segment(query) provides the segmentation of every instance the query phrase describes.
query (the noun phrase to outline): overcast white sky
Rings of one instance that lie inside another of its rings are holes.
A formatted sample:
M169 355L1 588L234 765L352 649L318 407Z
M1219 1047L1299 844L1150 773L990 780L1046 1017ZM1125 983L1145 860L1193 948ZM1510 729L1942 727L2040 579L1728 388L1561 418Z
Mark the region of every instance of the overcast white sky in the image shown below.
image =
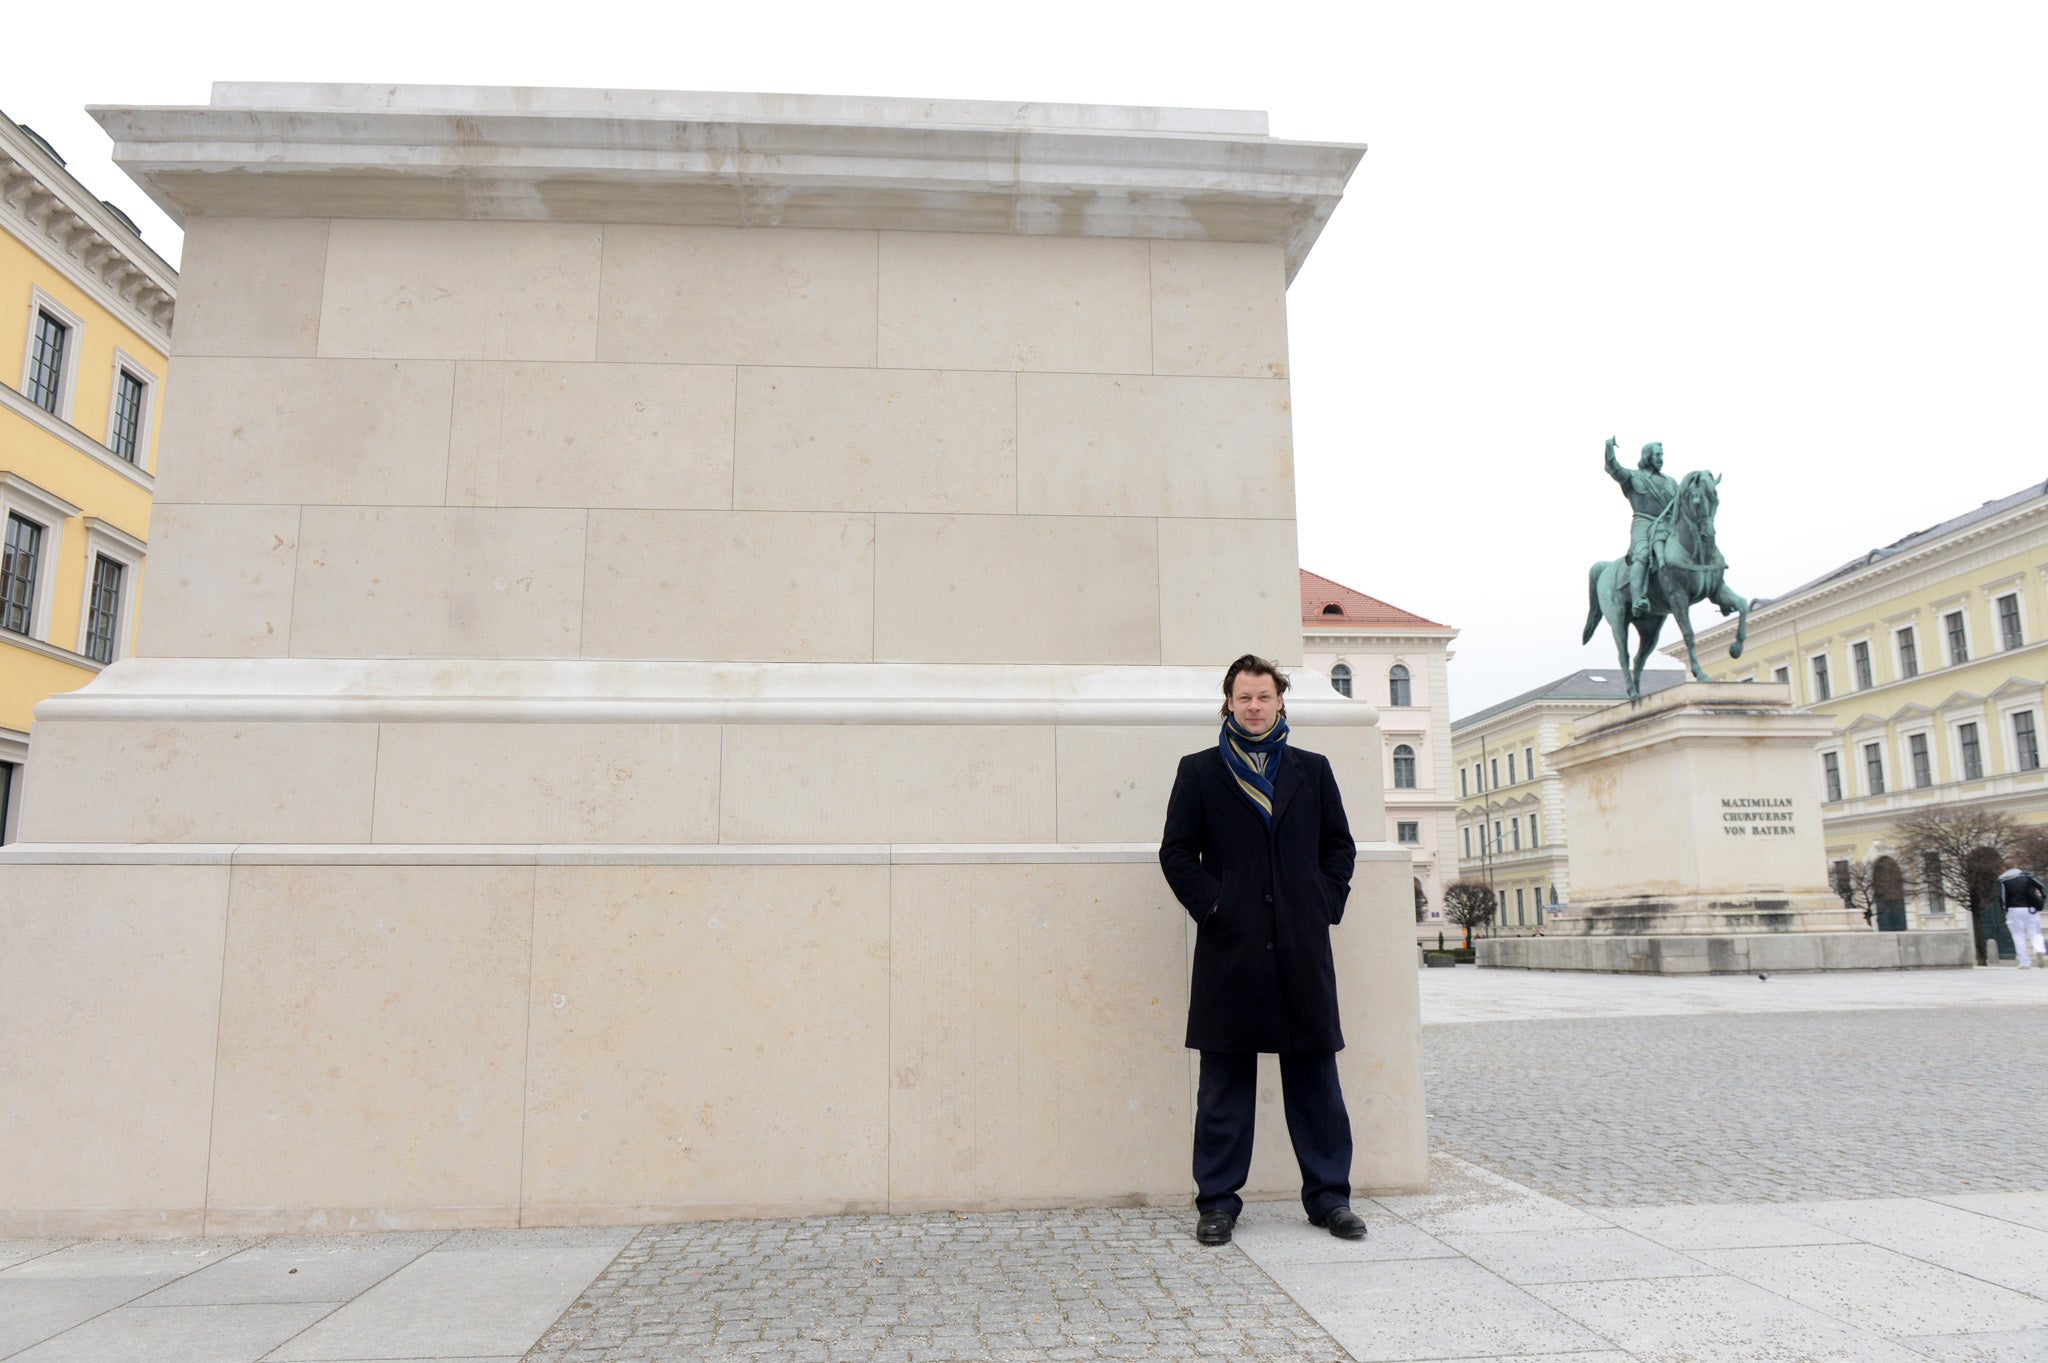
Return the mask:
M43 59L9 63L0 108L52 139L81 180L128 211L175 264L177 232L111 164L87 103L205 103L213 79L544 85L871 94L1266 109L1279 138L1365 142L1371 148L1290 295L1302 565L1461 630L1450 677L1459 716L1571 670L1615 661L1603 635L1581 648L1586 567L1625 548L1627 509L1599 463L1603 439L1663 440L1671 473L1703 466L1724 474L1721 533L1738 593L1771 597L1864 550L2048 476L2041 422L2048 381L2048 7L2032 4L1743 3L1071 4L764 3L459 6L374 0L330 7L106 1L86 11L39 4L9 19L10 43Z

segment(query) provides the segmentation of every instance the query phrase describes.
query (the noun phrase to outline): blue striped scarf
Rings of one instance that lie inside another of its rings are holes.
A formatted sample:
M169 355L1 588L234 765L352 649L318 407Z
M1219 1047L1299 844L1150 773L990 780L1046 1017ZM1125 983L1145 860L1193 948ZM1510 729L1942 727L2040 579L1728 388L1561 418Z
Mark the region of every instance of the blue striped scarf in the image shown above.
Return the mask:
M1230 716L1225 716L1219 742L1219 753L1240 791L1270 831L1273 819L1274 780L1286 751L1288 726L1284 713L1277 717L1273 726L1263 737L1253 737ZM1261 772L1251 759L1252 753L1265 754L1265 772Z

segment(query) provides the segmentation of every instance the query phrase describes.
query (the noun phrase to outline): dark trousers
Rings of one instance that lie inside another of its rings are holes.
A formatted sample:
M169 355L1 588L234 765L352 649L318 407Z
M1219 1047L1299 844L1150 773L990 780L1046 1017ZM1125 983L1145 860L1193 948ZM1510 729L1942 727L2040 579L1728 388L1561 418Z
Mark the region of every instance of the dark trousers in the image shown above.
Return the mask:
M1198 1187L1197 1206L1200 1211L1222 1210L1236 1216L1244 1205L1238 1194L1248 1178L1252 1158L1257 1092L1258 1054L1202 1051L1193 1150L1193 1171ZM1286 1123L1302 1177L1302 1202L1310 1220L1319 1220L1335 1207L1349 1203L1352 1138L1334 1054L1284 1054L1279 1055Z

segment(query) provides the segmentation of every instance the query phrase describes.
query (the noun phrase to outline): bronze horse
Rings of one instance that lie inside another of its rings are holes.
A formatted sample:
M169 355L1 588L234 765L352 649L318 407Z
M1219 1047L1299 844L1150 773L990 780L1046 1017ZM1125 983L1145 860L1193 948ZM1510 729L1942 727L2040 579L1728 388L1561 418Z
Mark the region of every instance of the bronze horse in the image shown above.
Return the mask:
M1639 698L1641 673L1660 636L1666 616L1676 620L1684 638L1693 677L1702 682L1711 680L1699 665L1689 615L1692 604L1710 600L1724 615L1739 614L1738 630L1729 657L1741 657L1746 636L1748 601L1732 592L1725 582L1726 561L1716 547L1714 523L1720 477L1696 470L1685 475L1671 504L1658 518L1664 533L1656 538L1648 584L1649 611L1633 619L1629 612L1629 579L1626 558L1593 563L1589 573L1589 611L1581 641L1589 643L1603 617L1613 632L1621 668L1627 673L1629 698ZM1631 663L1626 632L1633 622L1639 642Z

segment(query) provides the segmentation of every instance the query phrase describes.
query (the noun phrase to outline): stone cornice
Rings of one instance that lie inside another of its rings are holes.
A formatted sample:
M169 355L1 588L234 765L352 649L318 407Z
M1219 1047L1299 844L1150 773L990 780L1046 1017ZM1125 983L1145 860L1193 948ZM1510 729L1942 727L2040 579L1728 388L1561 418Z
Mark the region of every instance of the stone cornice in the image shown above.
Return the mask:
M90 110L115 141L114 158L170 216L410 217L944 231L1272 243L1284 247L1289 279L1299 269L1365 149L1356 145L1276 141L1245 115L1189 111L611 92L355 86L219 86L209 107L97 107ZM915 116L932 107L961 122Z
M0 117L0 222L48 263L160 351L168 353L178 274L11 122Z

